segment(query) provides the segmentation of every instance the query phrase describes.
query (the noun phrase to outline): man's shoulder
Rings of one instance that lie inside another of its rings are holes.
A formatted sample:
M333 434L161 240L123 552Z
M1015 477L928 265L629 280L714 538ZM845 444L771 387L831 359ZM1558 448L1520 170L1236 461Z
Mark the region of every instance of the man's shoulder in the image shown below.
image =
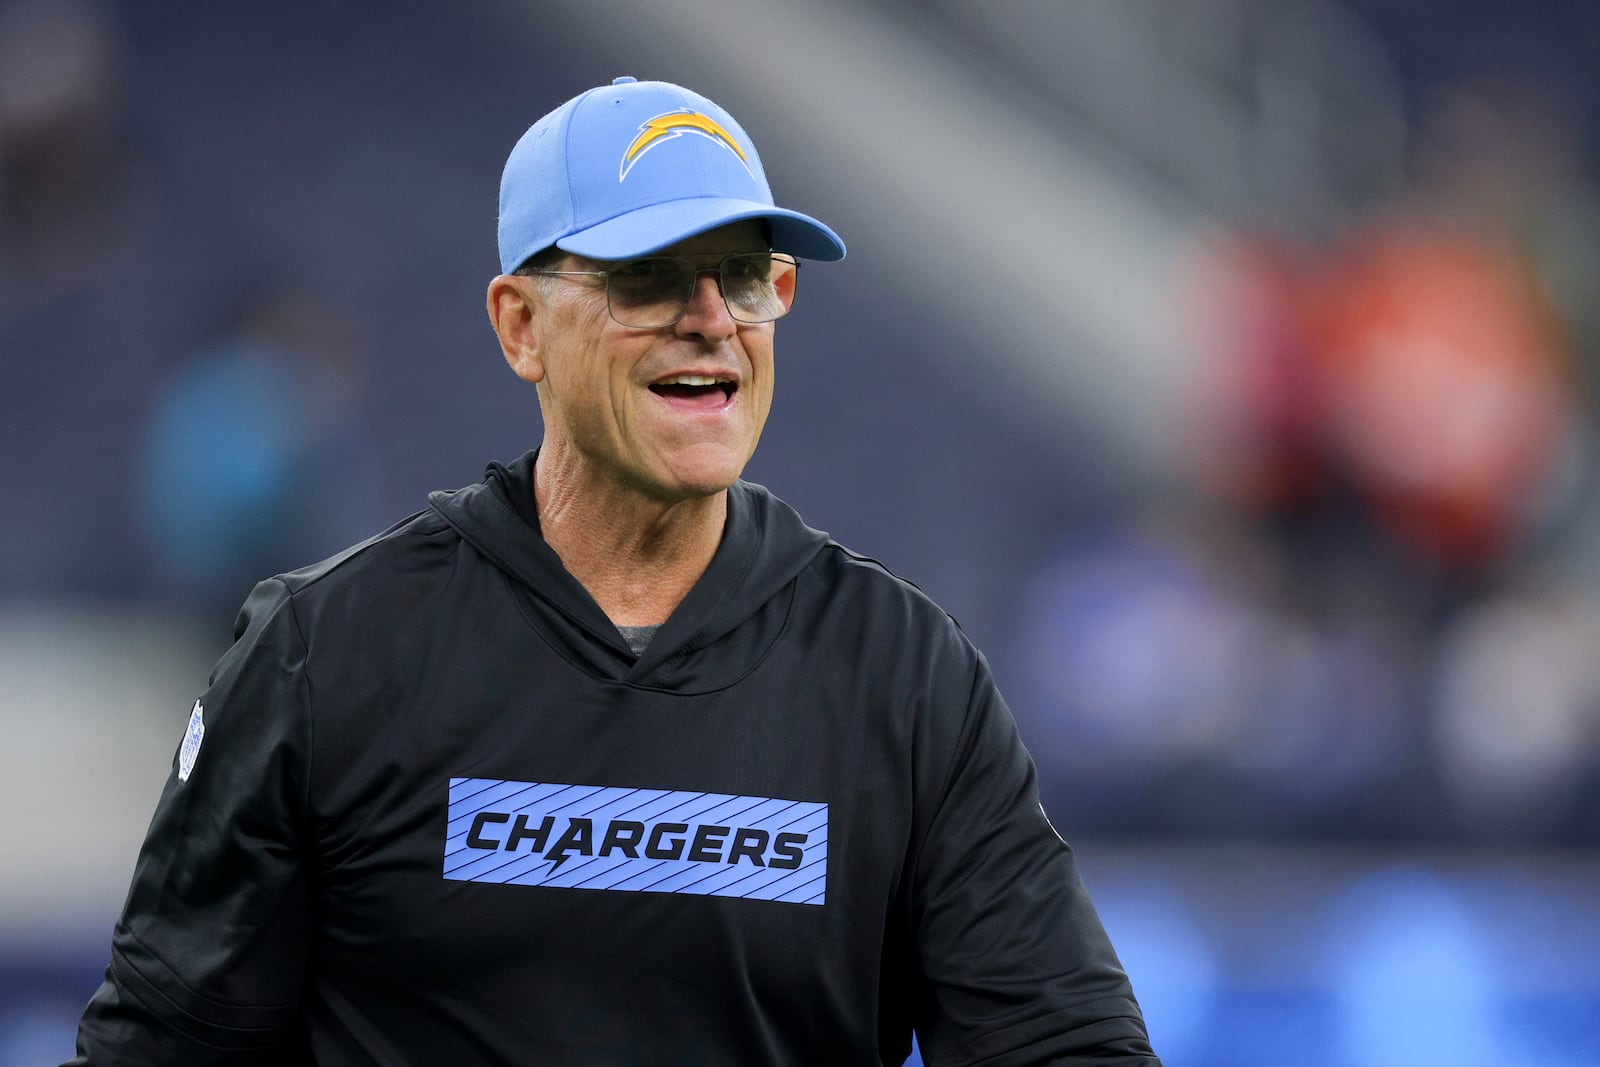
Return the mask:
M427 559L453 547L458 537L435 511L428 509L410 515L382 531L317 562L275 576L296 599L309 595L317 595L354 584L391 581L403 574L417 574L424 570Z
M744 499L735 512L757 516L768 541L783 541L798 546L799 557L805 560L804 570L827 584L882 597L917 602L943 615L943 610L915 583L900 575L880 560L847 547L822 530L810 527L793 506L762 484L741 480L734 489Z
M882 592L906 596L933 604L932 599L914 582L898 573L881 560L853 549L830 538L819 558L819 563L827 568L833 580L843 583L860 583L866 588Z
M852 549L830 538L827 544L817 556L811 569L819 580L837 596L876 614L889 613L904 620L906 625L960 633L960 625L927 591L880 560Z

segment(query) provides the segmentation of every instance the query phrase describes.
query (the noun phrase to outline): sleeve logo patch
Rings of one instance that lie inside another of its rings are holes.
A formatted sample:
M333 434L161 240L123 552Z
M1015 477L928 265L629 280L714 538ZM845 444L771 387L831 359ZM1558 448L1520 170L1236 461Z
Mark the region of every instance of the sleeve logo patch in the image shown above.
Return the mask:
M193 769L205 732L205 725L203 719L203 704L197 700L192 710L179 754L178 769L178 777L180 781L187 781Z
M755 796L466 778L451 778L442 877L452 880L596 890L725 896L814 905L824 904L829 805Z

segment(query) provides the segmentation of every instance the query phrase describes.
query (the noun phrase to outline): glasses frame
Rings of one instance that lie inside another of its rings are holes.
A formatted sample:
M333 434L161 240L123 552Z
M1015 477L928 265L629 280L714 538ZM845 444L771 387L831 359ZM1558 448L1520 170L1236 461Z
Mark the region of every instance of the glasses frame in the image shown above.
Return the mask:
M713 266L703 267L695 265L695 257L686 255L674 256L644 256L624 261L616 268L597 270L559 270L527 268L516 272L525 276L594 277L605 279L608 316L624 328L644 330L662 329L676 324L686 314L693 299L695 286L700 275L710 273L717 275L719 294L731 318L742 325L758 325L776 321L792 311L798 292L798 274L801 261L788 254L769 251L731 253L724 256ZM683 297L677 314L667 321L651 324L630 323L619 318L613 304L611 277L625 267L649 260L668 260L689 264L691 268L690 283ZM758 319L743 318L726 299L726 279L721 274L726 264L731 260L763 255L774 261L781 261L793 266L794 284L789 301L777 315Z

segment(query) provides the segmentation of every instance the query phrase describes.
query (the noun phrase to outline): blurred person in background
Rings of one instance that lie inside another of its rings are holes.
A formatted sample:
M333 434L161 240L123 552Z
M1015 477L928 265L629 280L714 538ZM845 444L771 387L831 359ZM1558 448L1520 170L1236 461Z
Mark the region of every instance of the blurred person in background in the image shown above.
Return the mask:
M87 0L21 0L0 5L0 456L0 490L11 513L29 521L0 522L0 595L98 595L131 592L140 562L127 519L134 497L120 464L137 418L137 398L149 380L163 330L196 306L192 291L158 255L172 236L150 144L142 143L131 111L126 47L104 6ZM87 468L100 474L94 491L75 490Z
M1433 91L1394 181L1319 215L1204 229L1192 267L1199 376L1173 464L1177 486L1065 537L1039 564L1016 611L1021 664L1013 695L1040 760L1048 804L1118 833L1258 833L1283 839L1594 841L1600 778L1600 677L1581 653L1595 633L1600 516L1596 486L1593 289L1600 278L1600 202L1571 104L1535 79L1472 77Z
M141 527L150 556L151 599L171 603L210 632L230 627L240 601L262 575L285 570L357 538L377 526L376 493L380 463L362 407L371 362L365 324L300 285L250 284L248 306L218 339L202 345L165 378L149 416L138 466Z
M687 1063L901 1063L917 1037L928 1063L1156 1065L1135 997L1063 843L1040 808L1034 768L984 659L947 615L910 584L812 529L767 490L740 480L773 400L773 322L792 308L800 258L840 260L844 244L816 219L776 207L753 144L718 105L676 85L623 78L572 99L531 127L509 156L501 184L500 275L489 284L488 310L509 366L536 387L544 426L542 446L335 558L258 584L238 620L235 643L196 704L136 868L105 979L81 1020L76 1064L676 1062Z
M117 38L99 7L84 0L23 0L0 8L0 312L46 300L62 290L80 287L84 263L128 241L140 223L141 205L129 180L138 174L119 123L123 82Z

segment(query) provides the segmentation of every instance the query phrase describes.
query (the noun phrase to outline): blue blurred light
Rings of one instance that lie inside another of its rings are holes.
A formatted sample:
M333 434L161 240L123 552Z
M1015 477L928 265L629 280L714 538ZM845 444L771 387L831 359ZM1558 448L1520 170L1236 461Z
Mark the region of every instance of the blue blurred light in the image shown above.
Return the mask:
M1414 1067L1422 1063L1454 1067L1508 1067L1515 1062L1495 1026L1496 1007L1505 997L1484 931L1451 886L1427 871L1406 867L1385 868L1352 884L1338 902L1324 955L1340 1014L1345 1062L1371 1067Z
M1181 896L1164 883L1145 881L1096 892L1099 913L1134 987L1156 1052L1169 1064L1202 1063L1213 1026L1220 969L1212 947Z

